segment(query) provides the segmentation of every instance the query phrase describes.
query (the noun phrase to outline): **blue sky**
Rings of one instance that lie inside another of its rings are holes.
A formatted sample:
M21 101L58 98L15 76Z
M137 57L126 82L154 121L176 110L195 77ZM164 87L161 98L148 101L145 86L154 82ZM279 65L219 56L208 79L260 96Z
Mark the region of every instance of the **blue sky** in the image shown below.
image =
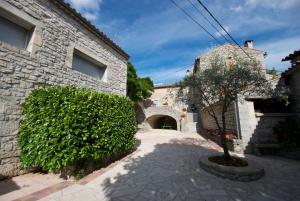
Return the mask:
M131 56L131 60L137 69L139 76L149 76L153 79L155 83L171 83L180 80L184 75L186 71L193 63L195 58L209 49L217 45L215 41L189 19L168 0L66 0L76 9L118 44ZM203 0L203 2L215 15L240 44L249 39L253 39L255 48L266 51L268 55L266 59L266 63L268 68L274 67L281 71L285 69L289 66L289 62L281 62L281 59L295 50L300 48L300 0ZM184 8L214 35L220 40L224 41L222 37L203 19L191 5L188 0L176 0L177 3ZM190 0L205 14L205 12L199 5L196 0Z

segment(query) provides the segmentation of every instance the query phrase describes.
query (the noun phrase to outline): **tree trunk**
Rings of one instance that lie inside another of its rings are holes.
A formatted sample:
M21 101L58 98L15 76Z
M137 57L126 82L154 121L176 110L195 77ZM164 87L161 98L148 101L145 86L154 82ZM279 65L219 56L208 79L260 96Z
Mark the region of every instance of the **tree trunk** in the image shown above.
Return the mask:
M231 156L228 150L227 144L227 140L225 136L226 132L226 124L225 120L226 122L225 112L222 112L222 126L221 139L221 143L224 153L225 160L231 160Z

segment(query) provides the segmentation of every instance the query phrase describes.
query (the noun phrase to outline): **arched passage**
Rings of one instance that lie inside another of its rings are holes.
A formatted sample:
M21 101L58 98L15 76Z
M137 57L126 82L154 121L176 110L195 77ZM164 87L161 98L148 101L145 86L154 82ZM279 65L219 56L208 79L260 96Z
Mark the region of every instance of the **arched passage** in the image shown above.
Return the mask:
M177 130L177 122L173 117L166 115L154 115L148 118L147 119L148 124L150 125L152 129L168 129Z

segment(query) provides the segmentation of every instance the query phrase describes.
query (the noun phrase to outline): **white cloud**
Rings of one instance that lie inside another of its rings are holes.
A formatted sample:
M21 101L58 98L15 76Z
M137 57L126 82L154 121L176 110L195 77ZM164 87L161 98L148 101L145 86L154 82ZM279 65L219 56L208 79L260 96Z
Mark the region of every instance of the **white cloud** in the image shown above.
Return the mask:
M99 15L100 7L103 1L104 0L67 0L71 5L71 6L81 13L82 13L83 16L89 20L93 21L96 20Z
M90 9L91 10L99 10L100 8L100 6L102 2L102 0L68 0L73 7L78 10Z
M286 69L291 64L288 62L281 62L282 59L291 53L300 48L299 46L300 42L300 36L296 36L298 37L291 37L286 39L278 40L271 40L267 42L259 44L257 47L258 49L266 51L268 55L266 59L266 64L268 68L276 67L274 68L281 71Z
M225 35L226 37L227 33L222 29L220 30L219 31L215 33L215 36L218 38L222 36L223 35L224 36ZM230 31L228 27L226 26L224 27L227 32L229 33Z
M87 13L83 13L83 16L87 19L91 21L96 20L98 16L97 15L92 13L86 12Z
M179 67L175 67L166 69L167 68L159 69L149 72L145 74L141 74L142 78L144 76L148 76L152 78L150 79L153 79L155 83L161 83L159 82L166 83L173 83L180 80L186 75L187 71L192 69L192 66L183 66Z
M234 6L229 9L236 12L240 12L244 10L243 7L244 6L239 5L238 6Z
M205 33L179 10L175 7L171 6L165 9L158 12L145 13L138 18L132 23L119 33L117 39L121 44L121 46L126 47L129 51L134 50L135 52L142 53L146 52L155 51L163 46L177 41L198 39L200 38L204 38ZM209 40L208 36L204 39Z
M234 38L242 38L243 40L250 39L247 37L254 37L258 36L262 34L270 33L274 32L275 34L279 30L291 30L298 27L300 23L292 23L291 20L295 21L299 21L299 15L296 7L295 6L296 5L300 4L300 1L298 0L299 3L294 2L294 6L289 9L287 10L282 9L278 4L284 4L280 1L274 0L274 5L269 3L268 5L264 5L264 2L269 0L262 0L261 5L258 0L252 0L247 4L248 0L238 1L238 3L228 3L226 10L226 4L208 4L213 9L211 9L223 25L227 26ZM274 10L268 9L272 6L279 9ZM285 5L292 6L291 0L286 0L291 3ZM237 12L237 10L241 10L241 12ZM215 36L219 36L219 34Z
M257 7L263 7L277 9L288 9L296 6L300 6L300 1L298 0L246 0L246 6Z

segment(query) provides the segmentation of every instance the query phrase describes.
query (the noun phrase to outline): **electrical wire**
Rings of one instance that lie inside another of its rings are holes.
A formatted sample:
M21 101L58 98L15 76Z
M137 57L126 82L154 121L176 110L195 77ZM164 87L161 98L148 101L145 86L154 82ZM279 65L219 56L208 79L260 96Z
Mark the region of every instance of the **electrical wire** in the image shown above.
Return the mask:
M205 9L214 20L214 21L218 23L218 24L225 32L238 47L251 59L252 59L249 55L237 42L228 32L220 22L216 18L211 12L201 1L202 0L197 0L200 5Z
M226 41L230 43L230 42L222 32L208 19L195 4L190 0L188 0L189 2L202 17L210 24L212 28L214 28L216 32L220 34L225 40Z
M203 26L195 19L186 11L173 0L169 0L179 9L187 16L196 24L209 35L218 43L222 45L222 42L220 41L215 37Z

